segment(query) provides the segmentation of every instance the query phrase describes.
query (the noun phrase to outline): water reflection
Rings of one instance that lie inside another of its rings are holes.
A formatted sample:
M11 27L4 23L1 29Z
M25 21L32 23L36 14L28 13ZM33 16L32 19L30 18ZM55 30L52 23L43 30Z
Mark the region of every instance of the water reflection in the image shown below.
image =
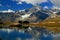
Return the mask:
M30 28L28 29L23 29L19 30L13 29L0 29L0 38L2 38L2 40L53 40L53 35L47 31L48 30L41 28L43 29L39 28L31 28L33 29Z

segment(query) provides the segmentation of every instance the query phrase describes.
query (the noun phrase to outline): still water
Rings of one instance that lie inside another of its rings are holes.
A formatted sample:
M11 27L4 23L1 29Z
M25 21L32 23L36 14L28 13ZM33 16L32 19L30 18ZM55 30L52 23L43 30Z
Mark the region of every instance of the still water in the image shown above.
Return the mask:
M25 30L21 29L22 30L10 29L0 29L0 38L2 38L2 40L54 40L53 35L50 33L44 33L47 31L36 30L38 29L31 29L33 30L29 29Z

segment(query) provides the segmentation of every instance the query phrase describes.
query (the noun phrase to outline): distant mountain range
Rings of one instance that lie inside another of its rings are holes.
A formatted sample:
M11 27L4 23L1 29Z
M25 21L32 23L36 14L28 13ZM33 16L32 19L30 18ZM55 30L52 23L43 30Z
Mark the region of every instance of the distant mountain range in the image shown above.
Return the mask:
M2 19L4 21L8 20L6 21L18 22L20 20L24 21L25 20L31 22L36 22L45 20L47 18L53 14L54 14L58 15L56 14L60 15L60 10L58 9L51 9L43 8L39 6L35 6L29 9L23 10L22 11L20 10L16 11L10 10L4 11L0 11L0 19Z

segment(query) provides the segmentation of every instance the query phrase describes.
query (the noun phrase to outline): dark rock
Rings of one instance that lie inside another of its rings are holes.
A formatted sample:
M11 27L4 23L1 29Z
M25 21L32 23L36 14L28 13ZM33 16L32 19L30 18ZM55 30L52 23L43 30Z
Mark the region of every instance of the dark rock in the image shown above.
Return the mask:
M29 24L29 21L23 21L23 24Z

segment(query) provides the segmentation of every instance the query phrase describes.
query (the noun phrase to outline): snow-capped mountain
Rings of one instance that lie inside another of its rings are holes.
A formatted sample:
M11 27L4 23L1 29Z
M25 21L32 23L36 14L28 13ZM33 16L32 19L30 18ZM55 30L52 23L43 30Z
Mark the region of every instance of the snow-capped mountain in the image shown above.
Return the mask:
M46 18L53 17L53 18L57 16L58 13L59 15L60 13L59 14L60 11L58 8L52 8L50 9L47 7L42 8L41 6L35 6L29 9L27 9L21 12L20 14L24 14L20 16L22 17L20 18L26 18L22 20L26 20L32 22L36 22L45 20ZM19 17L18 19L20 19ZM29 16L28 17L28 15L29 15Z
M25 9L27 10L20 12L20 16L22 16L16 19L19 20L26 20L32 22L34 22L41 21L45 19L50 15L46 14L48 13L47 10L45 11L41 8L43 7L37 6L35 6L29 9ZM21 15L22 14L24 15Z
M49 17L50 15L52 18L53 14L55 16L54 14L57 14L55 15L59 14L60 10L59 9L55 10L57 9L46 9L46 6L45 9L39 6L35 6L29 9L25 9L24 11L19 10L17 11L10 10L6 11L1 11L0 14L0 19L13 21L17 21L18 22L20 20L24 21L25 20L31 22L37 22L42 21Z

